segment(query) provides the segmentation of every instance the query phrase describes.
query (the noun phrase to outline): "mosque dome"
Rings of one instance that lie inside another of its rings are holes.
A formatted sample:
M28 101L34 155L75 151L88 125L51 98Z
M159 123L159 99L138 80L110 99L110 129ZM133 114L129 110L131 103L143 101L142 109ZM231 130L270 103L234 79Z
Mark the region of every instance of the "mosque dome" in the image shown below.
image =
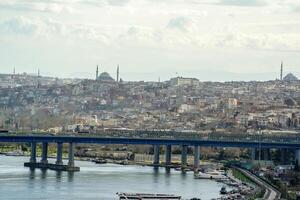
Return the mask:
M106 81L111 82L115 80L108 74L110 73L105 72L101 73L98 77L97 80L104 81Z
M288 81L297 81L298 79L296 76L291 73L287 74L283 79L283 80Z

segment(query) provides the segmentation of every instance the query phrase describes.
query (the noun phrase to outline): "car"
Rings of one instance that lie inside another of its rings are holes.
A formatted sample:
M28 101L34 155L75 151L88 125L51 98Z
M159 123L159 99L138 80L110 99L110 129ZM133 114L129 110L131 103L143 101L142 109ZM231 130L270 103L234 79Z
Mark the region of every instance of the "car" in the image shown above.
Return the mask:
M0 133L9 133L9 131L5 129L0 129Z

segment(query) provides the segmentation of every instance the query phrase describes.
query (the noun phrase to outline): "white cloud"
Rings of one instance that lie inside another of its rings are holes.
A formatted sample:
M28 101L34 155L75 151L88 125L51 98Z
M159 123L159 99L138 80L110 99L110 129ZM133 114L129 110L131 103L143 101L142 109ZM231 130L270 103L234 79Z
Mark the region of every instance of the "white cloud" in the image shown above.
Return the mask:
M30 20L27 19L23 17L18 17L20 18L13 18L0 22L0 31L5 34L13 33L17 34L32 35L36 33L39 27L38 28L38 24L34 23Z
M240 6L264 6L268 4L263 0L220 0L220 4L223 5Z
M14 46L12 53L24 50L24 46L37 47L48 53L55 52L53 59L57 58L61 62L67 65L80 67L78 63L83 65L98 62L106 62L106 66L121 59L131 66L130 70L134 72L134 63L138 66L154 64L159 66L170 65L177 69L186 62L186 71L190 67L197 70L197 63L203 59L205 60L204 65L215 61L215 54L221 54L243 63L247 61L249 51L260 55L264 52L270 52L268 58L261 56L259 60L251 59L256 62L263 60L276 60L278 54L294 54L300 50L300 40L299 15L296 10L300 0L247 0L243 1L225 0L142 0L135 1L129 0L59 0L51 1L43 0L39 1L31 0L26 1L8 0L0 0L1 13L0 18L0 36L1 40L0 51L4 51L4 46ZM230 64L232 71L244 71L237 64ZM225 56L214 64L225 65ZM40 59L41 65L45 63L50 65L52 61ZM34 59L38 53L32 53L31 57ZM15 60L6 59L9 64ZM300 63L296 58L293 63ZM23 53L15 53L17 57ZM225 66L221 66L221 70L225 70ZM30 62L24 58L24 63ZM238 54L238 58L232 55Z
M22 2L13 0L8 1L6 0L2 0L0 3L0 9L5 10L11 10L23 12L40 12L59 13L74 13L76 12L73 7L63 2L49 1L26 1Z
M183 31L187 31L191 25L191 23L188 18L182 17L177 17L172 19L168 22L167 27L171 29L178 29Z

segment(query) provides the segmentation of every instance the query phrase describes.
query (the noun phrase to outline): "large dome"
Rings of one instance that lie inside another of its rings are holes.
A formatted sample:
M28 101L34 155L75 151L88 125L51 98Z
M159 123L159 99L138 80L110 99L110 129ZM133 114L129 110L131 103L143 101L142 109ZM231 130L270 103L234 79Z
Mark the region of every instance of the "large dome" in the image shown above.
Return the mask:
M299 79L294 75L291 73L287 74L283 79L283 80L288 81L295 81Z
M110 81L110 82L115 80L108 74L110 73L104 72L102 73L98 76L97 80L104 81Z

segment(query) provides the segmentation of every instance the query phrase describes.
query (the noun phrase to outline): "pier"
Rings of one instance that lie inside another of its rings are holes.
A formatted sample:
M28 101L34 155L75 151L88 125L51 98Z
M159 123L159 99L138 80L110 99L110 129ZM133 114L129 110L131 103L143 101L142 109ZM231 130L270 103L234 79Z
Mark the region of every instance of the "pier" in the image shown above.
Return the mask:
M31 145L31 150L30 161L25 163L24 164L25 167L29 167L31 169L39 168L42 169L47 169L59 171L66 171L73 172L80 171L80 168L75 166L74 163L74 143L69 143L68 158L68 164L66 165L63 164L63 158L62 160L63 150L63 143L58 141L57 146L57 151L56 162L54 163L48 163L48 143L43 141L42 146L42 156L40 162L37 162L36 155L36 142L32 142Z

